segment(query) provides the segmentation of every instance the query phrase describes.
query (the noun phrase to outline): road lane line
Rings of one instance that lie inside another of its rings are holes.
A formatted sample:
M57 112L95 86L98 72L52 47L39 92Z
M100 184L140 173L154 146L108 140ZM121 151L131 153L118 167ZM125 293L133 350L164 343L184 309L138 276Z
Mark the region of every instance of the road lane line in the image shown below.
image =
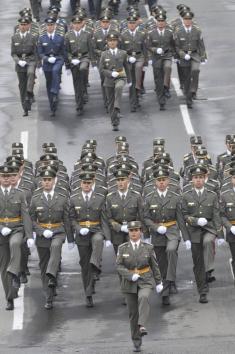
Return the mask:
M183 97L183 93L181 89L180 88L179 80L176 78L172 78L171 80L175 90L178 97Z
M79 275L82 273L80 272L60 272L59 275Z
M190 135L195 135L195 132L192 125L189 114L188 110L187 105L182 104L181 106L180 104L181 115L182 113L183 120L187 134Z
M20 140L24 147L24 156L27 160L28 156L28 139L29 135L28 131L22 131L21 134Z
M14 300L14 305L15 307L13 313L13 323L12 330L22 330L23 328L24 310L24 293L25 285L23 284L22 283L18 293L19 297L18 298Z

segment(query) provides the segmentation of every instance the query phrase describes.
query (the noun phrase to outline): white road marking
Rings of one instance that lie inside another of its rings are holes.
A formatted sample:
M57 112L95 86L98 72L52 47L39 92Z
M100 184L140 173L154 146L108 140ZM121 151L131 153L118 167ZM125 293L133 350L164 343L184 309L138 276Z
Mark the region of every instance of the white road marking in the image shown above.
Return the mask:
M19 297L18 298L14 300L14 306L15 306L13 314L13 321L12 330L21 330L23 329L24 311L24 293L25 285L23 284L22 283L18 293Z
M232 258L229 259L230 269L232 274L233 280L235 280L234 275L232 264Z
M172 78L171 80L174 87L176 93L178 97L183 97L183 93L181 89L180 88L179 80L176 78Z
M59 275L79 275L82 273L80 272L60 272Z
M27 160L28 156L28 138L29 136L28 131L22 131L21 134L20 140L23 144L24 148L24 156Z
M181 115L182 113L183 120L187 134L190 135L195 135L195 132L192 125L189 114L188 109L186 105L182 104L181 106L180 104Z
M148 5L144 5L144 6L148 19L150 16L149 6Z

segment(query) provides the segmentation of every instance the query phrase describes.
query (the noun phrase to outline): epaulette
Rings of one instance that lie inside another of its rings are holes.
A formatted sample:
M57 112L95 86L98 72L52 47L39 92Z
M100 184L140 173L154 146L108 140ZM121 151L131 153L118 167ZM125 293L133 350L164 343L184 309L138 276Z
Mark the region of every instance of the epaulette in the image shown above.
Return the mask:
M187 191L183 191L183 195L188 193L192 191L191 189Z
M40 187L34 190L36 191L33 192L38 192L44 190L42 189L44 188Z
M67 193L68 190L62 186L55 185L55 188L58 188L66 191Z
M206 188L205 188L209 193L213 193L213 194L217 195L216 192L210 190Z
M16 189L24 191L25 190L32 192L30 191L32 190L28 188L23 186L24 187L21 186Z
M155 192L155 190L154 190L150 192L145 196L146 198Z
M215 182L213 183L219 184L219 181L214 179L210 179L210 181Z
M92 192L95 193L97 195L104 197L104 195L100 193L95 191L96 192Z
M73 193L75 194L71 194L71 198L77 195L79 195L79 193Z
M139 192L134 189L130 189L130 191L138 195L140 195L140 192ZM139 187L139 186L138 185L138 187Z
M35 198L41 195L41 193L36 193L34 192L32 196L32 198Z
M117 192L115 191L117 190L110 192L107 194L107 197Z

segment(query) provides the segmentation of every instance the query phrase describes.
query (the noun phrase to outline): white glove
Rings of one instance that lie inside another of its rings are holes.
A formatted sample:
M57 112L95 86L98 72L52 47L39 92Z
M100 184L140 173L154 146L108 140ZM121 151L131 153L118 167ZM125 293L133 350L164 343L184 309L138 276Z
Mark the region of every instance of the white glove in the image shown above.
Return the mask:
M11 229L7 227L3 227L1 232L3 236L7 236L13 231Z
M39 69L38 67L38 74L41 75L43 74L43 70L41 66Z
M158 294L162 292L163 288L163 284L161 283L157 285L156 286L156 291Z
M202 65L206 65L206 64L208 60L206 59L202 61L201 64Z
M75 245L74 242L70 242L69 244L68 242L68 249L69 251L73 249Z
M56 58L54 57L49 57L48 60L49 63L54 64L56 62Z
M140 275L135 273L132 275L132 281L135 282L140 278Z
M122 225L121 227L121 231L127 233L129 233L127 225Z
M111 246L112 244L113 243L109 240L106 240L105 243L105 247L107 248Z
M93 66L93 70L96 71L98 71L98 67L97 66Z
M157 232L163 235L164 234L166 233L167 229L168 228L162 225L157 228Z
M81 228L80 233L83 237L84 236L88 234L89 233L89 229L87 228Z
M69 76L71 75L71 70L70 69L66 69L66 73L68 77Z
M19 60L18 63L19 66L24 67L28 64L27 63L25 60Z
M145 72L148 70L148 66L143 66L142 71Z
M178 63L179 60L175 58L173 60L174 63Z
M130 87L132 86L132 83L128 83L127 86Z
M225 242L225 240L223 239L217 239L217 244L219 247L223 245Z
M48 239L52 237L53 236L53 232L50 230L44 230L43 235L44 237Z
M232 226L230 230L233 235L235 235L235 226Z
M144 242L150 244L151 244L151 239L149 238L145 239L144 238Z
M80 61L79 59L73 59L72 58L71 63L76 66L77 65L81 62Z
M131 58L130 56L128 60L130 64L131 63L132 64L136 62L136 58L131 56Z
M34 239L30 239L32 238L28 239L27 240L27 244L28 248L32 248L35 244L35 243Z
M156 53L157 51L157 54L161 55L163 53L163 49L161 48L157 48Z
M185 241L185 244L186 250L190 250L191 248L191 242L192 241L189 240Z
M202 227L204 227L207 223L207 219L205 218L199 218L197 222L198 225Z
M184 60L185 59L187 61L188 61L192 58L191 57L189 54L185 54Z
M148 63L148 65L152 65L152 60L149 60Z
M117 78L119 75L120 74L116 71L112 71L112 74L111 74L113 78Z

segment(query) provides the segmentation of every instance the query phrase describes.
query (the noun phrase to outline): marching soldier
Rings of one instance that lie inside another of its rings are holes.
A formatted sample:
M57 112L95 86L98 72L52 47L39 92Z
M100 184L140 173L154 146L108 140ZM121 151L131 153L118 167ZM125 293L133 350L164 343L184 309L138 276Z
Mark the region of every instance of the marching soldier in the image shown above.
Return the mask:
M0 233L0 269L3 286L7 302L6 310L14 310L14 300L17 296L17 291L20 286L19 273L20 275L21 251L21 246L24 238L27 239L27 244L29 248L33 247L34 243L32 236L32 223L28 212L27 205L24 194L21 191L11 187L11 176L14 172L14 168L6 165L0 167Z
M51 112L51 116L54 117L57 108L58 100L58 96L60 87L62 67L64 63L65 52L64 39L61 35L55 33L56 24L55 23L55 19L51 18L47 18L45 21L46 25L46 29L47 33L44 34L39 37L38 46L38 52L40 57L42 61L42 67L45 75L46 81L47 93L50 105Z
M186 240L186 248L192 250L192 254L194 267L194 273L198 291L200 296L199 303L208 303L207 294L209 290L208 283L213 279L211 279L214 268L214 243L217 236L218 240L218 245L220 246L224 243L222 226L219 210L219 204L217 194L205 188L205 177L208 169L202 165L194 165L190 171L192 178L193 188L182 195L182 210L189 234L190 240Z
M104 195L95 192L92 189L94 182L94 173L84 171L80 174L81 182L81 190L71 195L70 202L70 216L74 232L76 233L75 241L77 245L80 258L80 263L82 274L82 278L86 299L86 307L94 307L92 295L94 292L94 285L96 280L98 280L101 272L101 262L103 247L103 241L105 238L107 247L111 245L110 238L110 233L107 219L105 211L105 199Z
M125 242L127 242L128 238L128 230L127 226L128 222L135 220L140 220L143 226L144 225L143 212L143 202L140 194L139 193L129 189L130 181L129 174L130 176L130 171L123 169L117 169L114 174L116 178L117 190L108 194L106 200L106 205L107 215L111 231L111 239L114 249L116 255L119 247L118 246Z
M100 63L100 70L101 74L105 77L104 81L104 85L108 101L109 114L110 114L112 126L114 131L118 131L120 129L118 128L120 121L120 113L122 93L127 79L129 86L131 81L129 69L127 61L127 54L125 51L117 49L118 41L118 35L114 33L110 33L107 37L107 41L109 49L102 53Z
M44 169L40 175L42 178L42 190L36 191L33 196L30 208L30 213L33 223L33 228L36 233L36 244L40 262L41 278L46 300L45 308L49 310L53 308L53 298L57 282L56 280L60 262L62 246L66 239L67 234L68 246L71 250L74 246L74 239L69 218L69 205L67 196L64 195L54 190L54 188L56 173L51 169Z
M147 46L150 53L150 57L152 61L154 78L155 84L160 110L165 110L166 98L170 98L169 88L171 75L172 65L172 58L174 54L175 50L174 45L173 33L169 26L167 26L165 13L160 12L156 16L157 22L157 26L153 30L148 33L148 44Z
M190 11L188 11L183 14L183 25L177 28L175 32L175 41L176 51L179 58L179 64L181 68L181 73L183 76L183 80L184 92L186 99L186 103L188 108L192 108L192 99L196 96L196 92L198 87L198 83L200 68L200 63L205 62L206 58L206 53L201 31L192 21L194 14Z
M29 17L25 18L27 17L18 19L19 25L19 31L12 36L11 47L11 55L15 63L15 70L17 73L19 84L20 95L21 99L21 103L24 111L23 116L28 116L28 111L31 110L31 106L33 102L33 92L35 80L35 72L38 60L36 39L29 30L31 21Z
M72 29L66 36L65 42L69 65L72 73L76 104L77 106L77 115L79 116L83 115L84 97L86 90L87 79L90 59L92 58L91 36L88 32L83 30L85 24L84 15L75 15L72 20Z
M117 261L116 259L118 273L121 277L121 289L126 298L129 315L131 331L131 336L134 346L133 352L141 352L142 336L147 335L146 325L150 310L149 299L152 289L156 288L157 293L161 292L163 288L161 281L161 276L155 256L153 246L142 241L141 238L141 221L132 221L128 223L128 229L130 241L126 242L119 246L118 250Z
M231 187L229 188L225 191L221 193L221 202L220 209L222 221L222 223L226 230L226 240L229 244L230 249L232 257L232 264L233 274L235 274L235 170L234 168L230 171L231 181Z
M33 16L36 20L38 23L40 20L40 5L39 0L30 0L30 4L32 11Z
M180 230L185 241L189 239L188 231L186 227L181 209L180 197L181 196L168 189L169 183L169 170L165 168L154 170L155 183L157 188L150 193L145 197L144 216L146 226L149 227L150 233L152 237L151 239L159 266L163 281L162 301L163 305L170 305L169 295L177 293L177 290L175 282L176 278L176 272L178 257L178 249L181 238L180 235Z
M131 82L132 84L129 89L129 96L130 102L131 112L135 112L140 106L139 101L139 97L141 89L143 67L147 65L148 59L147 61L146 39L145 32L138 29L137 24L137 17L133 16L129 16L127 19L128 26L127 30L122 33L121 38L121 42L120 47L127 52L128 56L128 60L129 70L131 74Z

